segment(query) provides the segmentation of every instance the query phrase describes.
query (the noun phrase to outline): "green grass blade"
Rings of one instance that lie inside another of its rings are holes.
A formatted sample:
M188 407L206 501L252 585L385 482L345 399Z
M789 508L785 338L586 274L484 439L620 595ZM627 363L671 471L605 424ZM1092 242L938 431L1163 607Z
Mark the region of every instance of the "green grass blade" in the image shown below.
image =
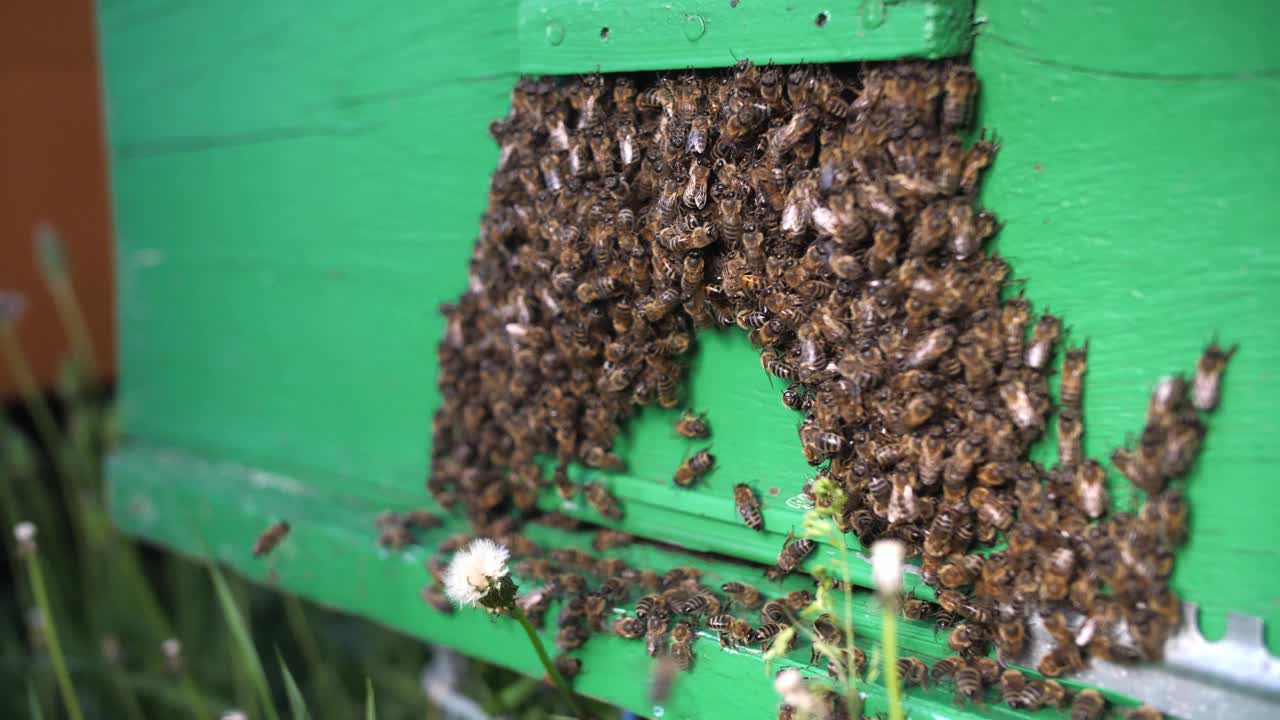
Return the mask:
M303 695L277 647L276 654L284 681L292 718L292 720L311 720Z
M43 711L35 687L34 681L29 680L27 686L27 696L29 711L32 720L43 720Z
M269 689L266 677L259 657L254 646L246 624L239 611L225 579L216 565L209 564L211 578L223 613L243 662L255 686L264 715L269 720L279 720Z
M371 678L366 677L366 695L365 710L366 720L376 720L375 697Z

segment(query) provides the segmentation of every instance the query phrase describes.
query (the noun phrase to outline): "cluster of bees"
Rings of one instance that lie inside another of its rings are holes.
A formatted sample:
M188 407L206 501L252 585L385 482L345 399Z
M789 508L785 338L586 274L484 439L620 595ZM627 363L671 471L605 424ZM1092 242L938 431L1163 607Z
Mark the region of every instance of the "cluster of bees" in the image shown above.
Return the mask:
M524 79L513 89L511 114L489 128L501 150L465 293L443 309L447 325L437 353L443 402L433 425L431 492L446 507L461 505L477 529L533 509L539 490L551 485L567 500L581 494L606 518L620 519L623 508L599 482L577 486L566 473L570 463L616 472L626 464L611 448L623 422L641 406L680 407L686 356L699 329L741 328L759 348L762 371L787 383L780 402L804 415L798 429L804 456L839 491L838 525L865 544L886 536L902 540L941 605L918 611L953 626L948 642L962 662L950 676L967 687L992 643L1008 663L1025 656L1028 620L1039 613L1055 643L1037 667L1048 678L1083 668L1090 655L1121 662L1157 659L1182 610L1169 585L1174 549L1186 536L1187 506L1180 489L1165 487L1194 462L1230 351L1210 345L1190 382L1175 376L1157 385L1139 443L1113 452L1112 463L1145 494L1137 512L1110 512L1104 467L1083 455L1082 391L1088 344L1065 351L1056 424L1058 459L1050 470L1028 459L1028 449L1047 429L1054 407L1047 382L1064 324L1048 312L1036 317L1022 295L1002 300L1011 267L983 250L998 222L975 205L978 184L998 147L983 135L967 148L957 133L970 122L978 82L963 62L899 62L848 68L829 66L759 67L744 61L725 73ZM655 586L666 612L651 603L614 627L623 636L649 639L656 622L673 658L693 655L684 639L701 618L731 645L761 641L770 617L753 627L722 612L693 576ZM582 627L599 628L614 593L571 588L561 647L586 639ZM770 579L792 572L813 548L812 541L788 537ZM673 484L689 488L714 466L704 449L677 466ZM760 530L759 501L741 484L733 499L747 524ZM688 413L677 427L685 437L707 437L706 418ZM1007 547L979 555L1002 536ZM539 458L555 457L550 479Z

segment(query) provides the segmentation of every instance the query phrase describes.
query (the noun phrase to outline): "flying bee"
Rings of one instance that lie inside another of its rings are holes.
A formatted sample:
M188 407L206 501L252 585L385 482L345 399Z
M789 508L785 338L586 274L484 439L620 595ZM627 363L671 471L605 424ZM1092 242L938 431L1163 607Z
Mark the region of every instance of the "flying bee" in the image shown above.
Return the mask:
M758 500L753 490L747 485L739 482L734 489L734 500L736 508L740 516L748 527L757 531L763 531L763 521Z
M709 453L708 449L701 449L682 463L675 473L673 481L678 487L689 487L711 470L714 463L714 456Z
M705 414L695 414L691 411L686 411L677 421L675 426L677 434L683 437L693 439L704 439L710 436L710 428L705 418Z
M1048 364L1052 356L1053 348L1059 337L1061 330L1061 320L1045 312L1038 320L1032 332L1030 343L1027 347L1025 362L1026 366L1036 370L1043 370Z
M774 567L769 569L766 575L770 580L779 581L786 575L794 571L799 564L817 547L813 540L806 538L796 539L792 530L785 540Z
M589 504L598 512L605 517L616 521L622 518L623 512L617 498L599 482L593 481L584 485L585 496Z
M271 525L258 536L253 547L253 556L262 557L272 552L287 535L290 530L290 524L285 521L280 521Z
M1224 350L1214 341L1205 350L1198 361L1191 388L1192 405L1198 410L1207 412L1216 409L1220 398L1221 378L1227 363L1236 351L1237 346Z

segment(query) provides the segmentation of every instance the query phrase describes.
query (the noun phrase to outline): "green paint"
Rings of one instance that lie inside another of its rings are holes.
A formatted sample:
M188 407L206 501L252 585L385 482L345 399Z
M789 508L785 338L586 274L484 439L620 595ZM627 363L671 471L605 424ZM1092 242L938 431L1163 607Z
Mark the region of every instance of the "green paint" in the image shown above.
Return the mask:
M113 516L127 530L183 551L226 561L245 573L333 605L540 676L534 655L504 651L524 644L517 628L465 613L448 620L421 606L422 551L388 556L373 544L372 516L386 507L422 506L431 413L438 402L432 358L443 327L435 306L459 295L496 154L486 124L503 113L518 73L729 65L742 56L783 62L943 55L963 49L965 2L813 3L714 2L613 7L590 2L488 3L483 10L397 1L375 10L342 2L182 3L161 15L102 0L100 22L118 245L121 401L128 442L111 463ZM1167 0L1141 13L1100 1L1070 4L992 0L981 3L973 60L983 81L982 119L1004 142L983 198L1005 223L997 244L1037 304L1065 316L1074 340L1091 339L1086 448L1099 457L1140 427L1149 388L1160 374L1190 369L1208 338L1240 344L1201 459L1188 484L1195 525L1175 578L1177 591L1203 606L1204 628L1214 637L1228 608L1280 621L1280 565L1271 508L1280 507L1274 407L1280 346L1270 314L1280 301L1280 218L1270 194L1280 183L1274 128L1280 104L1280 50L1255 38L1276 12L1267 5L1223 10L1184 0ZM698 445L673 436L674 411L644 410L619 440L629 471L605 478L628 510L619 528L693 548L769 563L802 512L786 505L809 475L794 432L799 417L784 409L743 335L705 333L691 362L690 405L709 414L718 469L692 491L673 488L670 474ZM698 668L668 707L676 717L709 711L757 716L775 700L757 659L701 643ZM647 713L636 648L603 637L588 645L585 691ZM740 525L729 496L739 480L753 485L764 502L766 536ZM266 563L248 557L254 536L278 517L294 522L293 534ZM937 656L931 630L900 626L903 650ZM907 698L952 716L949 698L912 689ZM692 42L680 24L692 13L705 19L705 32ZM665 552L640 547L637 562L673 562ZM878 638L878 612L867 611L858 631ZM599 521L580 501L566 511Z
M834 4L823 0L746 0L732 5L729 0L693 2L602 2L598 0L527 0L518 4L519 71L529 73L607 72L729 66L743 57L759 63L837 62L908 57L938 58L968 51L972 39L968 26L973 4L971 0L905 0L890 5L880 0Z

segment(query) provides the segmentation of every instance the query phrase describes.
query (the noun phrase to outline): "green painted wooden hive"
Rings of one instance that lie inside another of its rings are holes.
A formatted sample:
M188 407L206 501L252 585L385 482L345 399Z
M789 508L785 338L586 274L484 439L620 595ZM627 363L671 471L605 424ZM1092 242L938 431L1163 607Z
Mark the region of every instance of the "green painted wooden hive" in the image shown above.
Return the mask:
M1280 185L1280 51L1268 34L1280 13L1264 2L1222 8L1184 1L929 0L606 2L583 0L504 0L488 3L181 3L160 14L121 0L101 0L99 9L118 249L121 400L127 439L110 460L112 515L128 532L186 553L218 559L245 575L532 675L542 672L516 627L471 613L439 614L419 600L429 550L461 520L399 553L374 543L373 518L384 509L425 508L431 417L439 402L434 350L445 328L436 307L460 294L497 154L487 123L506 114L512 86L520 75L726 67L743 57L782 64L970 55L982 85L978 125L997 130L1003 146L983 185L982 202L1004 222L992 248L1008 259L1030 298L1066 318L1074 341L1090 340L1086 452L1100 458L1141 425L1153 381L1171 372L1190 370L1209 339L1238 344L1202 455L1185 486L1193 511L1191 540L1179 553L1173 589L1200 608L1199 628L1210 640L1247 634L1250 626L1230 613L1280 621L1280 560L1277 555L1280 368L1280 207L1273 196ZM669 474L690 446L670 431L676 411L647 410L630 423L620 445L629 470L605 478L628 512L615 526L673 547L636 546L616 554L657 569L692 562L718 580L759 581L758 568L683 554L678 547L768 564L803 512L787 503L809 476L794 425L742 333L702 333L688 382L688 401L713 419L719 468L693 491L672 488ZM698 665L660 710L649 703L638 648L612 636L589 642L577 688L648 717L770 717L778 701L758 654L720 652L713 638L700 639ZM907 711L914 717L1017 715L1000 704L956 708L946 689L910 690ZM1144 693L1102 682L1116 699L1136 696L1190 716L1224 715L1214 696L1170 698L1158 683ZM741 526L727 497L743 478L764 490L764 536ZM934 659L950 653L928 624L905 623L904 650ZM255 535L282 517L294 526L289 538L265 561L250 555ZM1275 674L1259 659L1253 677L1227 679L1275 703ZM878 643L880 616L860 605L858 642ZM884 691L870 683L868 711L884 709ZM561 532L538 527L534 540L564 543ZM601 523L593 509L575 506L565 511ZM1261 642L1280 653L1280 633ZM1121 499L1128 484L1111 472Z

